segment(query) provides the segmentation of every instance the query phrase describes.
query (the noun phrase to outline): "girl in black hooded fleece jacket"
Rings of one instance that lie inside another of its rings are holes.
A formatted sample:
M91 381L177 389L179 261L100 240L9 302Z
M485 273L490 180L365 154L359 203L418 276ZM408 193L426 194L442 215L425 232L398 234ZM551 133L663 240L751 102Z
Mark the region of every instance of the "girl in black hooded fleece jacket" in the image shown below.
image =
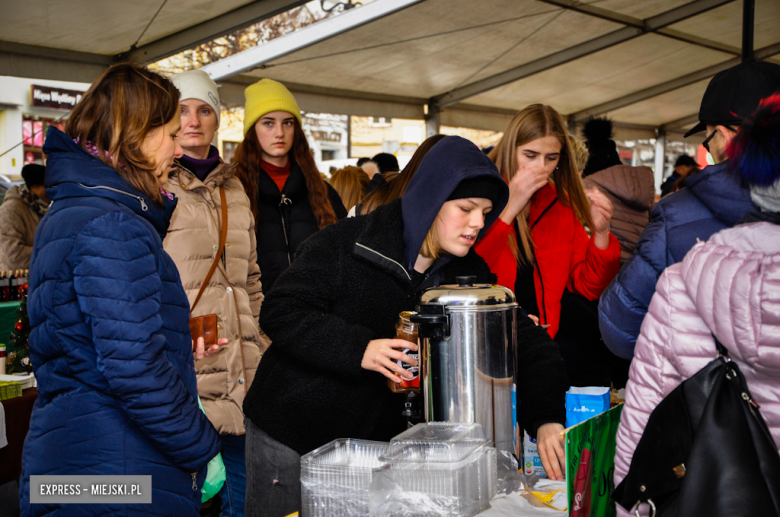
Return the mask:
M475 146L463 138L445 137L428 153L402 198L383 206L366 216L345 220L322 230L303 243L292 265L280 278L265 300L259 324L273 341L261 361L243 407L247 420L247 515L287 515L300 509L300 456L339 437L386 441L406 429L402 413L405 395L391 393L386 384L401 371L394 361L405 357L401 351L410 343L392 339L399 312L414 310L420 291L434 285L455 283L455 276L476 275L479 283L492 283L496 280L485 263L471 248L479 232L491 225L506 203L509 191L492 162ZM518 320L519 389L525 422L565 422L564 393L568 387L564 364L552 339L529 319L521 316ZM438 257L423 257L431 247L426 238L434 225L439 233ZM467 229L451 240L452 228L468 217Z

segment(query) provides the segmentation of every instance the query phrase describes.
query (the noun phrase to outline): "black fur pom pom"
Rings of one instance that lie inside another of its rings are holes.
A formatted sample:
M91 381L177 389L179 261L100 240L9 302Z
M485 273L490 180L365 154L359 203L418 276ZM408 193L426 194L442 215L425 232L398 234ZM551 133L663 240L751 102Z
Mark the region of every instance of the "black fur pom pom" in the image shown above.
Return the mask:
M613 129L612 122L605 118L589 118L583 129L583 134L588 143L610 140L613 135Z

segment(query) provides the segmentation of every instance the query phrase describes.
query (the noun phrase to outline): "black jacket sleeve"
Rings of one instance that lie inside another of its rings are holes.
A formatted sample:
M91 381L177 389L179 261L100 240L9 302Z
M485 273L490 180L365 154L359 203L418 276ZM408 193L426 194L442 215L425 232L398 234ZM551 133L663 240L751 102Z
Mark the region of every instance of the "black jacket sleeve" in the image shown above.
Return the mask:
M519 419L531 437L536 438L537 429L541 424L553 422L564 424L566 415L565 406L565 394L569 386L564 363L557 345L542 327L536 325L528 317L518 313L517 330L518 352L516 370L518 379Z

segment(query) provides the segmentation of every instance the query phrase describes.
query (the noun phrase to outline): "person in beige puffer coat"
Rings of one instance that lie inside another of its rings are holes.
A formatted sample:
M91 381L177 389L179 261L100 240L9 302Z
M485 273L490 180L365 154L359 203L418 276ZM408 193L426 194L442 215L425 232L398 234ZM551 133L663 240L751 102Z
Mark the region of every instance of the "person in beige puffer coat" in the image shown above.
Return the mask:
M225 248L225 256L220 262L192 315L198 316L215 313L219 316L220 337L230 340L219 353L196 362L199 392L207 414L217 430L222 434L240 435L244 433L242 406L244 396L253 378L262 353L269 344L261 334L257 322L263 297L256 255L254 224L243 188L235 176L235 167L221 163L201 182L193 173L181 166L173 169L166 188L179 199L163 246L176 263L188 298L193 302L213 261L221 227L221 204L218 187L222 186L225 190L228 207L228 233Z
M228 209L228 227L224 254L192 313L192 317L214 313L219 317L220 337L230 340L217 353L196 362L198 391L208 417L222 438L222 453L226 468L227 480L219 495L222 500L222 515L243 516L245 481L243 400L252 382L261 357L269 342L259 328L258 321L263 295L256 252L256 235L249 201L242 184L235 176L235 167L222 162L217 149L210 145L219 123L219 102L216 84L202 71L190 71L170 77L181 93L182 128L176 136L185 153L170 174L166 188L179 199L163 246L176 264L191 305L194 301L218 250L222 225L220 188L224 188Z

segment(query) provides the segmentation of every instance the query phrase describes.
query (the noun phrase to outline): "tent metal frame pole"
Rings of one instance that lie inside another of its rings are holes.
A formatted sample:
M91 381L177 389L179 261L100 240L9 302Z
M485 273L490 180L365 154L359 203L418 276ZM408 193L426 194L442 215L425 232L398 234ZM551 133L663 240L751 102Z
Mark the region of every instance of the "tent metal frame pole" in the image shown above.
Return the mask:
M702 80L710 78L720 71L725 70L739 64L739 58L735 58L701 70L697 71L625 96L581 111L574 114L573 115L577 121L585 121L588 117L601 115L642 101L695 83Z
M711 77L717 73L737 65L741 62L739 57L732 59L669 81L607 102L572 114L579 123L591 116L596 116L616 110L642 101L689 85ZM754 52L754 59L763 60L780 53L780 44L774 44Z
M429 103L428 106L428 112L425 116L426 139L440 133L440 109L436 106Z
M657 15L642 21L642 27L627 26L609 33L530 62L438 95L432 98L433 103L444 108L466 99L555 67L600 51L610 47L679 22L733 1L734 0L697 0Z
M551 5L561 7L576 12L620 24L642 28L644 24L643 20L605 9L600 8L591 4L584 3L580 0L538 0ZM653 31L654 33L674 39L699 46L732 54L735 56L742 54L740 49L732 46L680 31L665 27Z
M699 119L698 117L698 113L696 113L667 123L662 125L660 129L668 132L670 131L679 130L685 126L693 124L698 123Z
M666 132L663 128L659 128L656 130L657 134L655 148L654 171L654 181L656 193L660 193L660 188L664 178L666 150Z
M743 16L742 39L742 60L744 61L754 59L754 29L755 7L755 0L743 0Z
M189 28L129 50L117 56L118 60L136 60L147 63L155 62L180 52L239 30L305 4L307 0L256 0L248 4Z
M297 51L374 21L418 3L423 0L377 0L357 8L351 9L337 16L326 19L258 46L224 58L200 68L211 76L214 81L220 81L241 73L250 71L261 67L265 64Z

